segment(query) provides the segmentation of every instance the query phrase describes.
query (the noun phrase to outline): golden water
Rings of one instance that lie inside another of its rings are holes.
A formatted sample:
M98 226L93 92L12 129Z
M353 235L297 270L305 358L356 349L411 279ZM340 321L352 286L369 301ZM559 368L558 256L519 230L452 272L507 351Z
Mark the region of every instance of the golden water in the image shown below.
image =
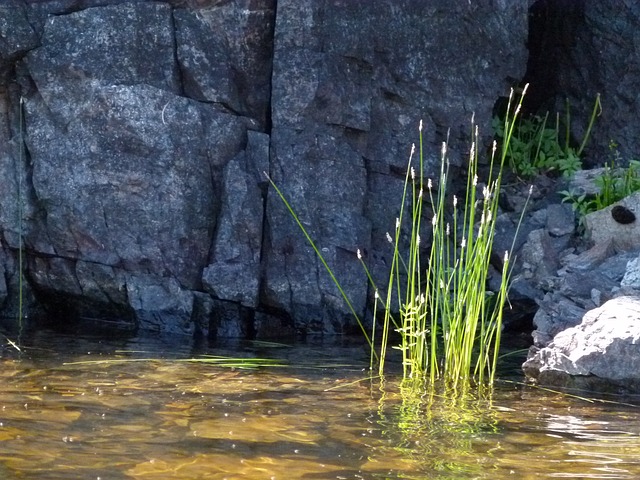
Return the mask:
M390 384L385 395L363 379L366 356L361 347L313 345L291 347L248 344L234 352L209 349L208 353L281 358L304 368L274 367L251 370L232 370L204 364L175 361L195 355L191 350L151 341L125 340L105 342L46 334L30 342L21 355L7 347L2 354L0 373L0 479L185 479L484 479L575 478L640 479L640 408L617 404L595 403L510 383L499 385L492 402L470 410L435 401L430 409L401 403ZM76 363L80 362L138 358L153 360L127 363Z

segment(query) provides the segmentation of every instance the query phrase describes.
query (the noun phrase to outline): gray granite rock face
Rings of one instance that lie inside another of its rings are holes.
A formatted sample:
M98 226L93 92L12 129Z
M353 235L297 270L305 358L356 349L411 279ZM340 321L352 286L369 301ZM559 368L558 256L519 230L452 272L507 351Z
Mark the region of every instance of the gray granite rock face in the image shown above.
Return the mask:
M27 8L21 2L10 0L0 6L0 66L5 69L10 63L38 45L38 37L36 32L30 23L27 14Z
M142 328L193 334L192 293L200 289L203 269L208 263L223 196L223 170L232 158L243 154L247 143L247 128L256 122L211 104L184 97L176 55L173 10L166 4L148 3L92 8L49 18L43 26L42 45L28 52L24 59L25 73L33 82L33 93L24 95L24 134L28 163L23 199L29 222L25 222L25 245L28 250L30 279L43 298L67 298L50 303L56 310L78 315L128 318ZM9 231L7 241L15 247L15 222L9 210L4 219Z
M259 184L256 180L268 166L268 135L250 131L247 152L243 151L226 165L223 173L222 200L216 233L214 237L210 264L204 269L202 280L205 290L216 298L239 303L247 307L257 308L259 304L259 291L261 276L261 259L264 205L264 199Z
M0 226L7 305L15 295L15 257L22 240L26 258L25 277L39 303L60 318L88 316L126 321L133 327L187 334L269 337L276 334L348 332L355 324L337 289L262 172L268 173L289 199L361 316L366 312L369 290L355 253L361 249L377 281L385 281L391 251L384 234L395 225L410 146L417 139L418 120L425 122L425 173L431 177L439 167L440 142L449 136L453 169L463 166L468 148L471 116L486 130L480 135L486 141L494 102L523 74L526 63L527 2L374 1L370 2L282 1L266 0L213 1L209 0L135 1L54 0L15 3L16 8L0 8L0 177Z
M273 49L273 31L275 19L274 1L243 0L230 3L211 2L213 8L182 8L173 10L176 32L177 56L185 95L198 101L215 103L235 113L257 119L261 129L265 129L269 111L271 87L271 57Z
M365 277L355 257L358 248L365 252L378 285L384 285L392 252L384 234L394 228L411 143L416 141L419 119L423 120L426 146L425 175L434 177L439 166L440 145L450 128L451 161L462 164L460 153L468 148L472 111L478 124L488 126L494 102L486 102L485 94L495 99L506 91L506 77L521 71L527 8L522 2L473 2L463 5L445 1L425 2L334 2L310 1L279 1L276 21L272 105L272 177L284 191L350 296L356 310L361 311L366 303ZM328 331L349 327L349 313L339 295L285 209L271 192L268 200L265 286L263 299L269 305L292 312L295 317L314 321L313 329Z

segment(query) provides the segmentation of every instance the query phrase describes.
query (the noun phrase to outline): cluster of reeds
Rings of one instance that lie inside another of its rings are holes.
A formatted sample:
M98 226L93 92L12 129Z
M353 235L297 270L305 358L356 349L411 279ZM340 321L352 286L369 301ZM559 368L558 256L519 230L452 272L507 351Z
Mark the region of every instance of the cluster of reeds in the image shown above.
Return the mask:
M374 325L371 336L367 335L362 323L334 275L293 209L276 185L272 185L320 258L361 327L372 350L372 369L376 361L379 374L383 376L393 330L399 334L399 344L392 346L402 352L403 379L434 382L441 379L449 390L475 383L493 384L500 342L503 310L507 299L510 271L510 254L504 251L500 287L496 292L488 292L487 288L503 169L515 121L521 108L522 98L515 102L512 91L504 126L504 142L500 149L494 141L486 179L481 184L479 178L479 137L477 127L473 127L465 198L461 199L447 193L449 162L446 143L442 145L440 174L436 182L424 178L424 156L421 124L417 158L413 147L408 163L400 211L393 234L387 233L387 239L393 246L393 254L386 291L378 289L359 251L358 256L375 291ZM431 245L426 249L420 235L424 230L423 219L430 222ZM409 225L409 244L405 252L401 246L401 232L406 221ZM376 331L381 331L381 339L375 339Z
M460 385L467 385L473 380L480 384L493 383L501 335L502 317L507 297L510 273L509 252L504 252L500 285L496 292L488 292L487 288L503 169L514 124L522 103L514 101L511 94L504 127L504 143L498 152L497 143L493 144L487 177L484 183L479 183L479 138L477 126L473 126L472 140L468 162L468 172L465 199L447 193L449 166L446 142L442 146L440 171L436 189L431 179L424 179L422 123L419 128L420 138L417 162L414 147L409 158L400 214L396 220L395 233L386 235L393 248L393 255L386 292L378 290L361 256L361 261L375 290L374 324L382 312L382 322L378 367L379 374L383 376L391 329L399 333L400 343L397 347L402 353L403 379L426 379L433 383L440 378L448 388L456 389ZM421 240L422 223L426 208L430 219L431 243L426 261L422 255ZM401 232L405 221L411 224L408 251L401 251ZM394 314L392 307L395 302L401 310Z

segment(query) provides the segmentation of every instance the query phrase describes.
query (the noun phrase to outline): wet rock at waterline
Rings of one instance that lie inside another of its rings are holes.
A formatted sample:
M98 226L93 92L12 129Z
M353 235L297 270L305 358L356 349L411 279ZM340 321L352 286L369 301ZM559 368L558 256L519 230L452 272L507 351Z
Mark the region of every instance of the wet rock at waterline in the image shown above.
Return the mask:
M522 260L514 272L514 289L518 294L528 296L536 301L538 307L533 318L533 345L523 369L530 379L545 385L612 391L640 391L640 370L635 362L640 352L637 347L640 330L640 285L638 269L640 248L635 237L636 222L620 223L611 214L618 207L636 211L638 195L634 194L613 205L585 217L586 235L569 234L570 229L564 230L562 219L568 211L561 211L561 206L552 204L531 214L524 225L537 224L545 217L544 227L531 231L519 254ZM560 181L555 189L562 190L563 186Z
M537 297L538 309L533 319L533 343L538 347L545 347L556 334L579 323L582 317L588 310L598 307L608 300L628 291L621 282L628 268L629 262L638 256L634 252L617 252L610 242L593 247L580 253L574 253L575 249L566 249L563 254L556 252L559 257L558 269L547 276L537 277Z
M637 262L630 262L637 258L640 247L637 222L621 223L611 214L619 207L634 213L640 207L638 194L634 194L604 209L587 215L584 219L584 233L575 229L578 219L568 203L561 203L561 196L556 193L566 189L565 181L559 179L553 184L549 184L544 196L532 199L529 212L520 228L520 239L526 234L524 244L517 240L514 255L517 259L513 272L510 298L517 303L535 302L538 306L533 316L533 344L539 348L547 346L558 333L579 323L586 312L601 305L606 301L637 289ZM512 238L516 230L513 214L504 214L511 222L503 221L498 224L501 237ZM595 188L588 174L583 174L580 181L585 189ZM517 195L507 190L507 202L518 203ZM498 245L504 245L504 240L498 239Z
M526 376L542 385L552 386L585 388L593 390L633 393L640 393L640 303L640 297L623 296L608 301L601 306L586 313L579 325L565 330L557 334L549 345L534 352L523 366Z

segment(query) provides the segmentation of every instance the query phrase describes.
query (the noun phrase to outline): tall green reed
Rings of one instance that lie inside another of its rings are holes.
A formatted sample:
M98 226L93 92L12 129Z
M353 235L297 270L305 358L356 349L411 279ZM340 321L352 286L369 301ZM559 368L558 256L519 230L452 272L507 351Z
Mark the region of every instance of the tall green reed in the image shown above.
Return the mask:
M504 252L500 285L498 292L486 292L489 273L503 170L514 125L522 104L522 97L516 102L511 93L504 128L506 133L501 150L494 141L488 168L488 176L483 185L479 183L479 138L477 126L473 126L472 141L469 156L465 199L447 193L450 169L446 142L442 146L437 190L432 179L424 179L424 153L421 124L419 130L420 138L417 161L413 147L408 163L401 208L396 222L394 235L386 235L393 246L393 255L386 292L380 293L360 255L361 262L375 290L375 320L381 313L382 321L378 373L383 376L391 331L395 330L401 339L396 347L402 353L403 379L428 380L431 384L441 379L448 388L453 389L473 382L493 384L501 337L502 317L507 298L511 260L508 252ZM421 237L423 212L429 208L431 244L424 266L421 256ZM410 237L408 251L402 252L400 246L401 231L405 223L409 224ZM393 299L401 306L398 313L392 312Z
M441 379L449 391L454 391L459 387L466 391L471 383L490 384L494 381L500 343L503 311L507 298L511 260L508 252L504 253L500 286L497 292L487 292L486 287L489 273L503 169L516 119L521 108L526 87L518 102L510 95L504 127L504 142L500 150L494 141L488 169L488 176L483 186L479 182L479 136L477 127L473 126L465 198L461 200L447 192L450 167L446 143L442 144L440 170L436 188L432 179L424 179L424 151L421 122L417 160L414 146L409 157L400 208L393 235L387 233L387 239L394 247L386 290L379 290L359 250L358 257L374 290L373 330L370 337L330 268L283 194L270 178L271 185L282 200L327 270L363 331L371 349L371 367L377 362L378 374L383 377L390 343L394 330L399 336L399 344L392 347L401 351L404 379L415 385L428 381L432 385ZM431 245L426 258L422 254L422 224L425 214L430 220ZM405 252L401 246L401 234L405 222L409 224L409 243ZM381 339L375 338L380 316ZM394 305L399 305L399 311L394 313Z
M18 113L18 154L16 159L14 156L14 170L16 186L16 203L17 247L17 260L18 294L17 327L18 327L17 339L14 341L4 335L6 342L18 351L21 351L20 346L24 325L24 268L24 250L23 235L24 199L22 179L22 170L26 164L25 129L24 106L25 99L21 96L19 100Z
M24 317L23 310L23 293L24 289L23 282L23 274L24 270L23 261L24 254L23 241L23 200L22 183L19 171L16 173L17 179L17 204L18 226L18 277L19 289L18 312L19 334L21 335L23 327L23 321ZM20 114L19 113L20 131L20 168L26 164L24 121L24 97L21 96L19 104Z

